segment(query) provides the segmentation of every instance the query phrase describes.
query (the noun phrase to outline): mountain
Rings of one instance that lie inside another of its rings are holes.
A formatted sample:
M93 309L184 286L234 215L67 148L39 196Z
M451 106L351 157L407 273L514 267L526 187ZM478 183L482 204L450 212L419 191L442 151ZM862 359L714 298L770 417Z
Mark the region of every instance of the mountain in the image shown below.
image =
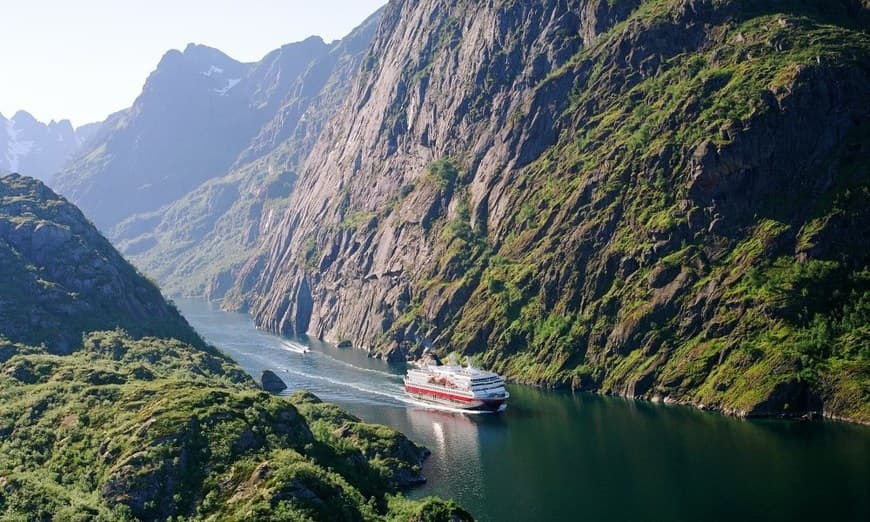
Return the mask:
M275 397L260 390L235 363L204 343L153 284L136 272L74 207L35 179L12 175L0 178L0 378L0 517L4 520L179 520L471 520L469 515L453 503L431 498L411 502L395 492L423 480L419 465L428 452L392 429L367 424L301 390L288 397Z
M259 131L226 174L210 179L179 199L156 211L134 215L111 228L107 233L123 253L160 282L168 291L177 294L218 297L227 289L234 275L258 243L260 233L280 213L295 185L297 174L325 124L346 98L379 21L378 11L343 39L332 43L325 54L309 62L300 60L294 45L286 46L268 55L259 66L263 76L287 84L270 90L288 94L275 105L274 115ZM293 63L298 65L292 75L271 73L274 69L291 70Z
M0 271L4 275L0 284L0 335L11 341L44 345L49 353L68 353L79 347L85 332L122 328L135 337L149 336L172 337L201 347L203 343L174 307L165 303L158 288L121 257L106 239L101 236L77 208L34 179L13 174L0 179Z
M207 180L226 173L250 141L273 116L293 79L306 70L311 62L329 51L329 46L314 36L307 40L286 46L254 64L241 63L212 48L191 44L182 52L175 50L167 52L146 82L142 92L131 108L110 116L85 148L56 178L57 189L77 204L103 231L137 213L154 211L186 194Z
M98 135L98 134L103 122L94 122L85 124L75 128L76 137L80 147L87 147L91 139Z
M216 50L191 45L182 53L168 52L132 108L110 117L80 156L58 177L57 188L85 211L128 258L174 294L220 297L258 242L260 231L281 211L293 189L298 172L326 122L345 100L379 22L379 10L344 38L327 45L318 36L283 46L254 64L238 64ZM224 133L211 122L218 117L235 132ZM239 78L225 94L216 92L220 84ZM165 110L174 103L184 107Z
M11 119L7 119L0 113L0 173L23 172L45 181L50 181L53 175L60 171L67 159L79 149L96 127L92 125L74 129L68 120L52 121L47 124L39 122L31 115L24 111L19 111Z
M389 358L417 357L425 346L466 355L518 381L692 404L745 416L815 414L870 422L870 268L863 238L870 230L867 117L870 88L868 6L857 1L587 0L482 3L396 0L389 4L347 100L322 133L297 181L285 211L264 222L261 247L234 279L224 304L250 310L259 327L288 334L306 334L335 342L343 340Z

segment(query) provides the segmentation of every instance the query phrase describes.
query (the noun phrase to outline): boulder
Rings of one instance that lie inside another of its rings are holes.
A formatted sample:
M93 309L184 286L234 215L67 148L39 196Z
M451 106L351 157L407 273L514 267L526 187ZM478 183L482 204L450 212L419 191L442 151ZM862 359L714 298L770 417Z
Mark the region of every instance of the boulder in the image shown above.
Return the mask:
M287 389L287 385L271 370L264 370L262 373L260 378L261 386L265 391L276 394Z

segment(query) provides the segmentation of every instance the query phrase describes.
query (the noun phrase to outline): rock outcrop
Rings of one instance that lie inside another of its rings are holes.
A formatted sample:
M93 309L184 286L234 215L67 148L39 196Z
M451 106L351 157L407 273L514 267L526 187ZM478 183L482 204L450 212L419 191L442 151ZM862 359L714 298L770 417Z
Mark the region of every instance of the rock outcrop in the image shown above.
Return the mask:
M272 370L265 370L261 373L260 380L261 387L266 391L275 394L277 394L287 389L287 386L280 377L278 377Z
M868 232L866 163L868 76L867 8L856 2L753 3L675 0L463 3L430 0L390 2L348 100L319 138L283 214L261 223L262 248L236 276L227 303L250 309L258 326L286 334L306 334L404 359L429 346L462 352L520 381L699 404L740 414L802 414L815 410L868 422L868 363L858 346L866 339L867 251L856 240ZM839 297L821 297L812 287L825 287Z

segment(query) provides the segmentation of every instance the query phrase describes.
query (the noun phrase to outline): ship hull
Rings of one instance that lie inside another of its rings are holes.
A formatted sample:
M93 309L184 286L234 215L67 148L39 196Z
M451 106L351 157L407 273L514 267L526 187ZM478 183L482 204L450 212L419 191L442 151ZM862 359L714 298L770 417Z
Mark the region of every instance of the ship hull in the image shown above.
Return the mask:
M413 398L433 404L471 411L500 411L506 403L507 397L495 398L474 398L455 394L445 391L429 389L406 384L405 389L406 393Z

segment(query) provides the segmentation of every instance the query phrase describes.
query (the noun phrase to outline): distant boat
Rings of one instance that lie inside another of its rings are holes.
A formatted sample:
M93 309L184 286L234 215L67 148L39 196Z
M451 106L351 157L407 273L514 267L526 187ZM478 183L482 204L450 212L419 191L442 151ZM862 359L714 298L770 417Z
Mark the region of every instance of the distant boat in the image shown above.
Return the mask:
M310 350L307 346L294 342L281 342L286 350L293 352L304 354L308 353Z
M448 365L441 366L429 364L418 368L409 369L404 378L405 391L410 396L424 401L456 408L477 411L499 411L510 397L505 387L505 379L496 373L477 369L470 366Z

